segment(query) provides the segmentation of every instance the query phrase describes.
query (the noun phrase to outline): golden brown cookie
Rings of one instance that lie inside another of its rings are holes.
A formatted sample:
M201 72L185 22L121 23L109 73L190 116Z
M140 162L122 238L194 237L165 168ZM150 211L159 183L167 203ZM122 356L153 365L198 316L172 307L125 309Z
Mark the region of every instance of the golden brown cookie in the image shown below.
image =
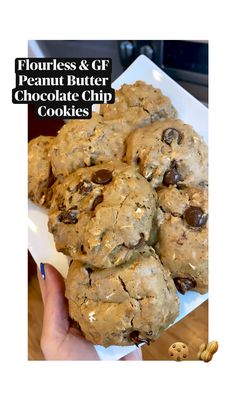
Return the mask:
M122 346L154 341L166 327L173 323L178 314L179 304L174 284L169 274L163 267L153 249L146 247L140 253L135 255L130 261L117 267L103 270L93 269L74 260L71 264L66 282L66 296L69 301L69 314L79 325L86 339L93 343L105 346L116 345Z
M189 186L207 185L208 177L208 153L207 146L199 135L195 132L191 126L184 123L183 121L175 119L168 119L163 121L158 121L145 127L138 129L130 134L126 140L127 148L125 160L129 164L133 165L138 168L139 172L151 183L154 188L163 185L168 186L182 183Z
M100 112L106 120L119 120L120 123L125 122L129 124L132 130L141 127L159 119L172 118L176 117L177 113L169 98L163 95L160 89L154 87L142 81L137 81L133 84L123 84L121 88L116 91L115 100L115 104L104 104L100 106Z
M36 138L31 140L28 145L28 196L31 201L41 206L49 207L52 193L51 188L52 184L54 183L55 179L52 173L50 159L50 153L49 153L51 145L55 137L47 136L40 136Z
M158 218L158 241L156 249L164 266L170 270L176 286L179 292L183 294L189 290L197 291L203 294L207 292L208 286L208 212L207 189L201 188L189 188L179 189L175 187L169 187L167 188L162 188L157 191L159 201Z
M153 225L153 220L156 216L156 194L149 183L131 167L121 162L112 162L106 164L79 169L68 177L60 184L55 189L49 214L49 231L53 233L57 250L83 262L101 268L106 268L118 265L130 259L135 252L149 241Z
M71 120L64 125L53 142L50 153L53 172L58 179L62 179L79 168L90 166L113 160L122 160L125 152L125 139L130 131L130 129L127 124L121 124L115 121L104 121L100 115L94 112L91 119L83 120Z

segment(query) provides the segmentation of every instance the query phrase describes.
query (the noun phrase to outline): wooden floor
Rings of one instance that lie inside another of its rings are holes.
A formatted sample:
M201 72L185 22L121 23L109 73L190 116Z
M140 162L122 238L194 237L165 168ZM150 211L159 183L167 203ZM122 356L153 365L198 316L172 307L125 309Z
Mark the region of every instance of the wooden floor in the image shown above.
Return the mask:
M142 349L144 360L168 360L168 349L171 344L178 341L184 342L188 345L190 353L188 359L191 360L196 360L199 345L204 342L208 342L208 302L205 302L199 307L181 321L163 333L159 339L149 346L145 345ZM35 273L30 276L29 281L28 304L28 352L29 360L44 360L43 355L40 349L40 338L42 326L43 307L38 283Z

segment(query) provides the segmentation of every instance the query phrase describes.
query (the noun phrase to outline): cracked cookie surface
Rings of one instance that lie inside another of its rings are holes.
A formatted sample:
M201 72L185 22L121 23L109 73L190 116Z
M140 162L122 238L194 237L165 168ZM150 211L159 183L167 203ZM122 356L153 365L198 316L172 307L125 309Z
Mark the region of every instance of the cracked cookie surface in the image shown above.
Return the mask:
M146 246L140 253L135 255L130 261L117 267L104 270L93 269L74 260L70 266L66 282L66 296L69 301L69 314L79 325L86 339L93 343L105 346L116 345L125 346L144 342L148 343L156 339L164 329L173 323L178 314L179 302L174 284L167 270L163 267L153 249Z
M104 121L100 115L94 112L91 119L85 120L72 120L68 122L62 127L54 141L50 150L52 167L54 175L60 180L76 170L76 169L114 160L122 160L125 152L125 139L130 131L129 127L126 123L121 124L114 121Z
M191 126L180 120L174 119L169 119L162 121L158 121L145 127L138 129L130 134L126 140L127 146L125 161L129 164L134 165L138 168L140 172L152 185L155 188L163 184L166 186L183 183L189 186L197 186L203 184L207 184L208 176L208 151L207 146L199 135L195 132Z
M41 206L49 207L51 198L51 187L55 180L55 179L52 173L50 159L50 148L53 141L55 137L47 136L40 136L31 140L28 145L28 196L31 201Z
M151 123L156 120L176 117L177 113L169 98L163 95L160 89L154 87L142 81L137 81L133 84L123 84L120 89L116 91L114 104L102 104L100 107L100 112L104 117L104 119L111 120L119 120L120 122L125 121L134 129Z
M131 167L121 162L112 162L110 163L79 169L65 179L62 183L57 185L55 189L49 214L49 231L53 233L57 250L78 260L100 268L106 268L118 265L130 259L134 253L152 239L151 234L157 206L156 193L147 181Z
M208 224L207 219L208 217L207 188L190 188L178 189L174 187L167 188L160 188L157 192L159 201L158 216L157 220L159 225L158 232L158 243L155 248L164 266L170 270L176 286L179 291L183 294L189 290L193 291L197 291L203 294L207 292L208 286Z

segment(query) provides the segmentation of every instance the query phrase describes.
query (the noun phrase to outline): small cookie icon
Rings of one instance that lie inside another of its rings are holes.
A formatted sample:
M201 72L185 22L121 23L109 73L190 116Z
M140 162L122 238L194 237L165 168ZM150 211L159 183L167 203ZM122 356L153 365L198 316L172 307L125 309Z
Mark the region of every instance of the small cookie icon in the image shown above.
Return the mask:
M185 343L181 342L174 342L169 348L168 353L170 358L176 361L179 361L184 360L188 357L189 351L188 347Z
M217 341L213 341L206 344L204 343L200 345L198 355L197 354L198 359L204 361L204 362L208 362L212 360L214 354L217 352L218 348L218 343Z

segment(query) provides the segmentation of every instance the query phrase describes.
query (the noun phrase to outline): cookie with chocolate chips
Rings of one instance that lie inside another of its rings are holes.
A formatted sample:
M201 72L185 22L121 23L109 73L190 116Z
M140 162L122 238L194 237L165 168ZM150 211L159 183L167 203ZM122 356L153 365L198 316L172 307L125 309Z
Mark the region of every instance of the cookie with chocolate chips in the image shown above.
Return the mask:
M175 286L168 272L163 266L152 248L146 246L142 251L132 257L130 261L116 267L104 270L92 269L76 260L72 262L65 282L66 286L66 296L69 301L69 315L78 324L86 339L93 343L105 346L116 345L123 346L144 343L148 344L158 338L163 330L173 323L178 314L179 304Z
M94 112L91 119L81 120L71 120L64 125L53 142L50 152L51 156L52 169L55 176L60 180L79 168L90 166L101 163L110 161L114 159L122 160L125 152L125 139L130 131L130 127L124 122L123 124L115 121L104 121L100 115Z
M41 206L48 207L50 206L51 197L52 193L51 187L55 181L55 179L52 173L51 165L50 160L50 148L53 141L55 137L47 136L40 136L31 140L28 145L28 196L31 201Z
M157 220L158 226L158 242L156 249L164 266L170 270L177 289L180 293L185 294L188 290L197 291L203 294L207 292L208 284L208 223L207 188L187 188L179 189L173 186L166 188L159 188L157 192L159 203L158 216Z
M164 186L179 185L184 184L188 186L198 186L202 184L206 185L208 176L207 169L207 161L208 157L207 146L199 135L194 131L192 127L177 119L167 119L163 121L158 121L145 127L136 130L129 135L126 140L127 148L125 160L129 164L136 166L144 177L151 183L154 188L164 185Z
M163 95L160 89L154 87L142 81L137 81L133 84L123 84L120 89L116 91L114 104L102 104L100 107L100 112L104 117L105 120L113 121L117 120L121 123L128 123L132 129L132 130L145 125L149 124L154 121L167 118L176 118L177 113L169 98Z
M49 214L49 230L54 236L57 250L83 262L99 268L107 268L121 264L128 260L147 243L152 242L154 221L156 217L156 193L145 179L131 167L121 162L117 161L110 163L79 169L68 177L60 184L56 185Z

